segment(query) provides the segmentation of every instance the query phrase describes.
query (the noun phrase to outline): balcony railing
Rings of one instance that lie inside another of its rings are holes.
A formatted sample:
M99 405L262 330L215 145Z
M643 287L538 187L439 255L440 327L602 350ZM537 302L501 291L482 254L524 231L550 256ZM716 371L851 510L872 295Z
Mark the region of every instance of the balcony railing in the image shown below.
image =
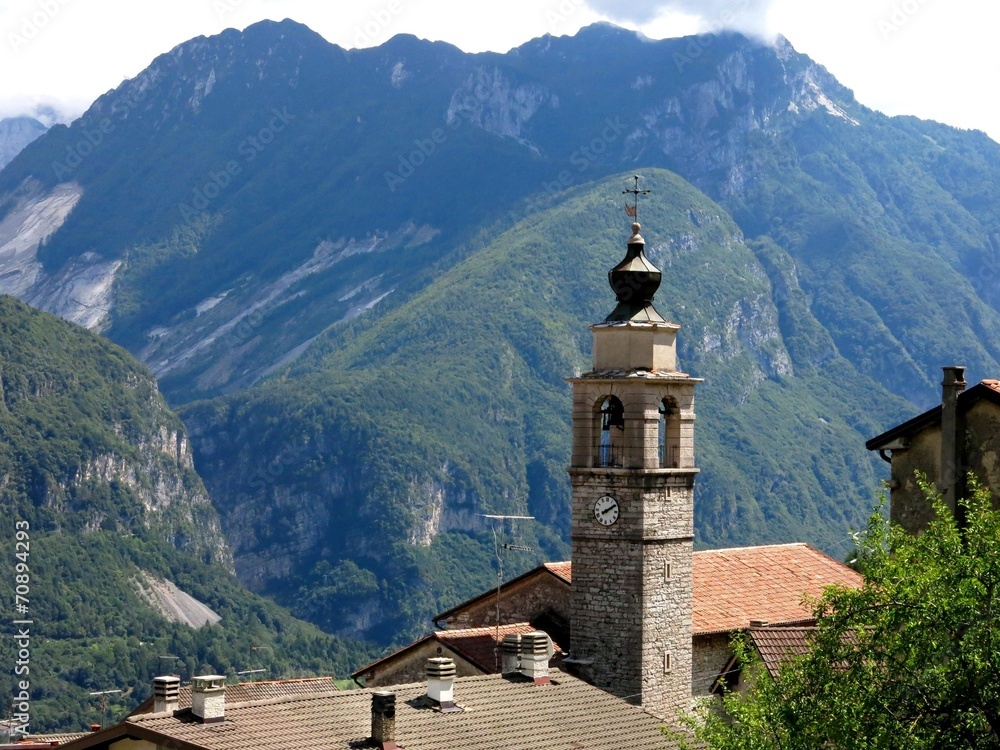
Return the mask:
M620 468L624 465L623 462L624 455L623 446L607 444L597 446L594 461L594 466L600 468Z
M679 468L679 445L664 444L659 446L660 468Z

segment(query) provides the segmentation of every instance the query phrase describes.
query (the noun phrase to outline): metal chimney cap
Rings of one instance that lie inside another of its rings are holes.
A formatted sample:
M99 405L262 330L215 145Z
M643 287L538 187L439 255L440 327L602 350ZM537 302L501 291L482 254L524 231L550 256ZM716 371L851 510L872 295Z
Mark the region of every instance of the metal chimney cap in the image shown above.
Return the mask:
M457 672L455 663L453 659L445 657L433 657L428 660L426 667L426 676L431 679L444 680L454 678Z

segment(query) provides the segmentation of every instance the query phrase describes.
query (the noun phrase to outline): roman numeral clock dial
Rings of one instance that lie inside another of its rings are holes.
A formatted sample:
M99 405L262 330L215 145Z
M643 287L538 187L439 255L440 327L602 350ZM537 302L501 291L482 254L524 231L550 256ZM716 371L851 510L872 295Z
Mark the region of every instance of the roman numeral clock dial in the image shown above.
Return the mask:
M603 526L611 526L618 520L619 514L619 508L618 501L612 496L606 495L599 498L596 502L594 508L595 519Z

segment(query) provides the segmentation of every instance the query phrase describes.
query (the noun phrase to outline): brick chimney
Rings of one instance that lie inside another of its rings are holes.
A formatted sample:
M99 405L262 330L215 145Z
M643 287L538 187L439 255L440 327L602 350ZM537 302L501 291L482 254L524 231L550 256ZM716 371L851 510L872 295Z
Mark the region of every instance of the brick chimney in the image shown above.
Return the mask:
M536 685L549 684L549 661L552 655L551 642L547 634L542 631L534 631L521 636L520 647L520 665L519 670L521 674L533 680Z
M395 733L396 697L394 693L386 691L380 691L372 694L371 715L371 740L382 750L396 750Z
M203 675L192 678L192 714L204 724L224 722L225 710L225 676L217 675Z
M428 681L427 696L431 703L445 713L462 710L454 703L454 682L456 674L456 667L453 659L442 657L429 658L426 667L426 673Z
M519 672L520 660L521 634L508 634L504 636L501 645L501 673L505 675Z
M154 678L153 683L153 713L173 712L179 709L179 698L180 678L173 676L159 676Z
M964 420L959 412L958 405L959 396L966 389L966 382L964 377L965 367L959 366L943 366L941 432L941 469L939 489L946 504L956 515L956 519L960 527L964 526L963 519L959 517L961 510L956 501L963 494L965 473L963 455L965 431Z

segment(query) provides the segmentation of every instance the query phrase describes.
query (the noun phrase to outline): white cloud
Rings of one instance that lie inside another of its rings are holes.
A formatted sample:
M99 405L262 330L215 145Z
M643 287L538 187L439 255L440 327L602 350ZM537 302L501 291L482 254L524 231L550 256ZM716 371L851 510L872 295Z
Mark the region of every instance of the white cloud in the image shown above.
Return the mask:
M585 0L590 7L614 20L632 24L647 25L664 16L675 15L691 17L698 20L701 31L716 31L724 28L737 30L757 36L769 36L771 32L768 21L769 11L775 0L637 0L633 2L622 2L618 0Z
M299 0L4 0L0 3L0 111L7 113L43 100L75 116L99 95L141 71L157 55L194 36L215 34L228 27L243 28L261 19L294 18L341 47L375 46L400 33L449 42L468 52L505 51L543 34L566 35L598 20L611 20L657 39L731 27L766 38L780 31L795 47L825 65L867 105L892 114L909 113L964 127L978 127L1000 138L1000 107L989 86L1000 70L1000 48L993 37L1000 24L1000 4L993 0L541 0L485 0L460 3L455 0L356 0L350 3Z

